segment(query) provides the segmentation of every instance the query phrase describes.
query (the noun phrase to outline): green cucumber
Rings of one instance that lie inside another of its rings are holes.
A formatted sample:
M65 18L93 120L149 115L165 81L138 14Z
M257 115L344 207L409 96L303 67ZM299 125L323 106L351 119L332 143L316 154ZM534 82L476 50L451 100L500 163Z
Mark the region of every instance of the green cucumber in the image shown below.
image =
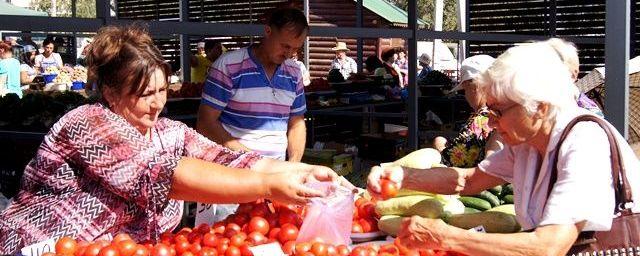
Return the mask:
M504 198L505 203L509 204L513 204L514 202L513 195L506 195Z
M479 198L473 197L462 196L458 199L467 207L473 208L482 211L484 211L492 208L490 203L487 201Z
M502 185L499 185L489 189L490 192L496 196L500 196L502 193Z
M511 184L505 184L507 185L503 185L502 192L502 196L509 195L509 194L513 194L513 185Z
M486 190L479 193L480 194L473 196L482 199L489 202L493 208L494 207L500 205L500 199L489 191Z

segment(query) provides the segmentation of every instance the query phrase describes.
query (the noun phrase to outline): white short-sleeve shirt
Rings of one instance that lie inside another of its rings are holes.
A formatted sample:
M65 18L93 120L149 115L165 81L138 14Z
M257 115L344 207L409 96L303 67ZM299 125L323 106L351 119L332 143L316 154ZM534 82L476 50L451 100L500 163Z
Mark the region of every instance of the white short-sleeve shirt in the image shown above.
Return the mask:
M479 164L480 170L512 183L514 188L514 201L517 219L524 230L533 229L539 226L555 224L571 224L586 221L584 231L593 231L610 230L615 202L611 170L609 144L605 132L595 122L581 122L576 124L560 148L559 156L557 181L547 201L547 197L552 161L559 138L565 127L573 118L583 114L592 114L588 111L577 107L558 114L544 157L540 157L536 150L531 146L524 144L512 146L506 144L504 149L491 155ZM621 135L616 130L615 134L618 142L630 185L635 198L640 198L640 163L632 150ZM632 210L640 213L640 204L636 204Z

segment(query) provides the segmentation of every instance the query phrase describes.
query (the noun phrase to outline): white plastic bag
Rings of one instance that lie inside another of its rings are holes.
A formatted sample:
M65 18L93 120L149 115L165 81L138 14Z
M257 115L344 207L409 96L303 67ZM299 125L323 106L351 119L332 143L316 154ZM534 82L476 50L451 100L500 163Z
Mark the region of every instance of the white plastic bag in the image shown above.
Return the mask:
M318 239L326 243L340 245L342 244L347 245L351 244L350 238L354 205L354 198L353 191L337 184L328 182L315 182L306 184L309 187L325 192L326 197L320 198L314 198L308 206L304 220L298 235L297 242L305 242Z

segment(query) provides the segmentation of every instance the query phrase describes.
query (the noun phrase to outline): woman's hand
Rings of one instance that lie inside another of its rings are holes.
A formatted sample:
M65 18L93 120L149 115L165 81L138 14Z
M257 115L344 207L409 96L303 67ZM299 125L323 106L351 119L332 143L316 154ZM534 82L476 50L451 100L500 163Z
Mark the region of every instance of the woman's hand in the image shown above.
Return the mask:
M314 179L320 181L332 181L330 182L337 181L342 186L348 189L356 191L357 189L356 187L343 177L338 175L337 173L328 167L316 165L309 165L309 169Z
M403 168L399 166L392 166L384 167L376 166L371 169L367 182L367 188L369 192L373 197L378 198L382 198L381 194L381 179L387 179L397 184L397 189L400 189L405 176Z
M278 202L286 204L295 204L302 205L308 203L311 198L324 196L322 192L318 190L312 189L303 184L307 182L316 179L314 174L308 170L302 170L298 171L289 171L268 173L264 173L265 177L264 182L267 188L267 198L271 199Z
M428 249L447 250L445 240L447 234L448 234L450 226L440 219L431 219L414 216L412 218L404 218L401 229L397 237L397 239L401 245L406 247L409 249Z

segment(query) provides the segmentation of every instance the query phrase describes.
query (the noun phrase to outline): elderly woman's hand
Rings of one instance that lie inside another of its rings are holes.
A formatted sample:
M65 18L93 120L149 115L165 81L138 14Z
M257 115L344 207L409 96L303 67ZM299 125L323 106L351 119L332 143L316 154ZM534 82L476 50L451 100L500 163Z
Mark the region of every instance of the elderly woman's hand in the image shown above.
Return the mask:
M371 170L368 176L367 184L367 188L369 192L373 197L378 198L382 198L381 193L381 179L387 179L397 184L397 189L400 189L402 182L404 178L404 171L402 167L396 166L389 166L385 167L375 166Z
M313 178L319 181L337 181L342 186L347 188L351 190L357 190L357 188L347 180L344 177L340 176L331 169L327 167L323 166L315 165L308 165L310 166L309 170Z
M410 218L406 218L403 220L401 229L397 237L398 242L409 249L431 249L446 250L446 237L451 227L446 224L445 222L440 219L431 219L414 216Z

